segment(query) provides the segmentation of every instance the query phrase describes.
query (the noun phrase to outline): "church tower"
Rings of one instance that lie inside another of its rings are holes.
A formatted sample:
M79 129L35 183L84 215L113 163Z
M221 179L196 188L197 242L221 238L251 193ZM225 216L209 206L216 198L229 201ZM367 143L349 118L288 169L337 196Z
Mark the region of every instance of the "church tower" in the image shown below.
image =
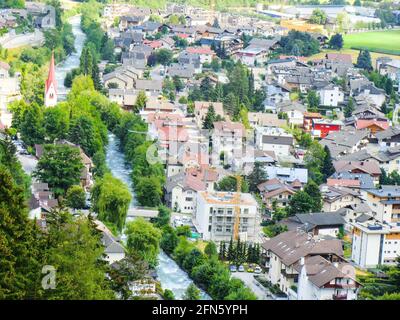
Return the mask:
M48 77L45 83L45 95L44 100L46 108L47 107L55 106L57 103L57 85L55 75L54 53L52 53L49 70Z

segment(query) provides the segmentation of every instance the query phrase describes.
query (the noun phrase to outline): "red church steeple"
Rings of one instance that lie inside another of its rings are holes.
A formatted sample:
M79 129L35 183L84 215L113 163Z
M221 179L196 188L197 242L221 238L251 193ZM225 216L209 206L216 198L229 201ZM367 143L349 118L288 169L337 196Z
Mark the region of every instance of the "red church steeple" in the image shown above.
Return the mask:
M55 69L54 54L52 51L52 54L49 69L48 77L45 83L45 106L53 106L57 104L57 86L55 74Z

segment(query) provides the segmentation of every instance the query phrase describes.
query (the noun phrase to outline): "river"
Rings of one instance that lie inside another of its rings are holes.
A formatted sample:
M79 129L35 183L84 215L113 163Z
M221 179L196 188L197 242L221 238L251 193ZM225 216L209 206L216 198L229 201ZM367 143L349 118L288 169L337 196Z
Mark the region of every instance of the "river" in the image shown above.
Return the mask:
M161 251L158 257L159 263L156 269L157 275L163 289L168 289L172 291L176 299L181 299L186 289L192 282L187 273L180 268L168 255ZM128 185L133 199L129 207L134 207L135 201L130 174L131 170L126 164L124 158L124 154L120 151L117 137L111 133L108 136L109 140L108 147L107 145L106 162L108 167L111 171L113 175ZM201 296L203 300L210 300L211 298L203 291L201 291ZM121 238L124 240L124 236Z
M68 72L75 68L78 68L80 63L80 56L86 39L86 35L83 32L80 27L80 15L71 17L68 21L72 27L72 31L75 37L74 43L75 51L71 54L63 61L59 63L56 67L56 71L57 91L59 100L64 100L69 89L64 86L64 80Z
M163 252L159 253L159 263L156 269L157 275L163 289L169 289L173 292L176 299L181 299L186 289L192 281L186 273L167 255ZM75 37L75 46L76 52L68 56L67 59L57 65L56 69L57 89L60 100L64 99L69 90L64 85L64 80L67 73L71 70L79 66L80 57L86 37L80 27L80 16L73 16L69 21L72 26L72 30ZM107 166L115 177L127 184L132 195L132 200L130 207L135 207L135 200L130 175L131 169L125 164L124 154L119 150L118 139L115 135L110 133L108 137L110 142L107 147L106 160ZM201 290L201 297L205 300L211 300L210 296ZM124 234L122 237L124 241Z

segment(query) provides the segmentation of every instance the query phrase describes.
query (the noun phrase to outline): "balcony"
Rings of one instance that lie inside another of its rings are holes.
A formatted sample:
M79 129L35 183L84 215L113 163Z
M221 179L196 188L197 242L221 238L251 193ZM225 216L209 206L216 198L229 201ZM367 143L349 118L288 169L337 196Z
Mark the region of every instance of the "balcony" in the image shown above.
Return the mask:
M332 300L347 300L347 293L342 293L340 294L333 294L332 298L334 299Z

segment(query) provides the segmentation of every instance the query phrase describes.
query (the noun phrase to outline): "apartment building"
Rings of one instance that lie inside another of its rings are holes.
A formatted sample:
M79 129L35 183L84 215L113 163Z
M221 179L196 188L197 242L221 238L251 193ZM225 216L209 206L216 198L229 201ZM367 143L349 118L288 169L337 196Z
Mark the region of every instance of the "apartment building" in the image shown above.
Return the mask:
M197 205L194 219L194 223L204 240L211 240L216 242L223 241L228 241L233 237L235 214L236 194L231 192L197 192ZM256 241L260 229L261 216L256 199L249 193L241 193L239 201L240 213L239 235L242 241Z
M380 222L395 223L400 223L400 187L393 185L382 185L380 189L372 189L366 190L366 200L368 204L372 210L373 218Z
M214 122L214 130L212 134L212 146L214 155L218 161L221 154L225 155L225 160L231 162L230 159L239 158L243 157L243 144L245 137L246 133L245 128L241 123L222 121Z
M373 268L379 265L396 265L396 260L400 254L400 223L381 223L372 218L363 222L355 222L352 224L353 228L352 241L352 254L351 259L363 268Z

